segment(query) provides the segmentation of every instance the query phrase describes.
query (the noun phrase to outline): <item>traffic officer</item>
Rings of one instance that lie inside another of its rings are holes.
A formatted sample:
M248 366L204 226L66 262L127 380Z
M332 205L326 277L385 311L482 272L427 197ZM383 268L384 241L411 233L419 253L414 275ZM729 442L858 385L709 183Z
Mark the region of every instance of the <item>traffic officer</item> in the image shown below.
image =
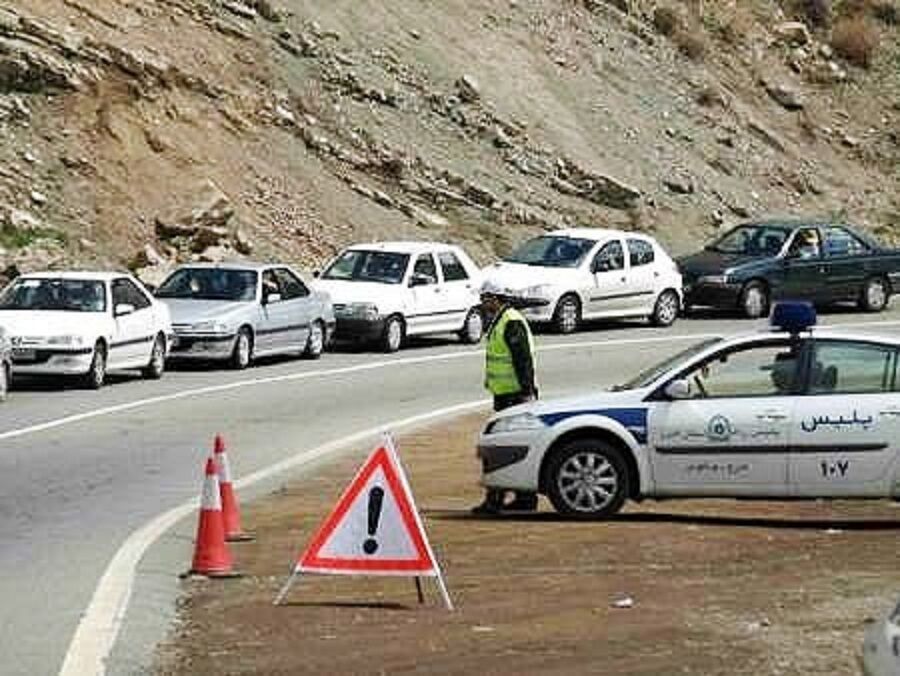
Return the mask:
M493 394L494 410L498 411L536 399L538 395L535 377L534 340L525 317L510 304L511 299L498 287L490 282L486 282L481 291L482 312L487 323L485 387ZM510 503L504 504L505 490L489 489L483 502L472 510L476 514L496 514L503 510L524 511L536 511L538 501L536 493L518 492Z

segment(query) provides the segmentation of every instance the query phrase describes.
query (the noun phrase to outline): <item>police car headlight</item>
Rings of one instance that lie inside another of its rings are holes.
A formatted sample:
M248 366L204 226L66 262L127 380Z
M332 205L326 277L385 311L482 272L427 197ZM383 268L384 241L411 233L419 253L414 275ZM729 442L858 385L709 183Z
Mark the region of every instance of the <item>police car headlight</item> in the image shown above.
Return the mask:
M492 422L485 431L485 434L496 434L525 431L532 431L541 429L547 427L540 417L530 413L524 413L500 418Z
M526 288L522 294L527 298L549 298L553 293L553 286L544 284L542 285L538 285Z
M49 345L58 346L79 346L83 344L84 340L82 336L76 335L58 335L56 336L51 336L46 339L46 343Z

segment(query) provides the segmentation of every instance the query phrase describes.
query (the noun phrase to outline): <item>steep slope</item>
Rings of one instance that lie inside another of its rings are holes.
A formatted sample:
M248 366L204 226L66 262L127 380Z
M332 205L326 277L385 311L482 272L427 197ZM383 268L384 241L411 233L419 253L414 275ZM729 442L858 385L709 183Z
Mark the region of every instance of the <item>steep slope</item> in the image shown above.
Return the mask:
M554 0L467 1L365 0L254 2L204 0L22 0L0 7L0 242L4 266L131 264L156 279L171 262L194 256L217 259L239 252L315 265L340 246L356 239L441 237L458 240L484 260L505 250L528 233L563 224L611 225L652 231L677 252L690 248L722 225L745 217L790 214L843 215L890 238L900 226L900 32L883 3L838 4L835 14L862 15L880 43L868 68L851 65L826 44L835 29L781 25L791 17L776 2L669 3L679 29L673 32L660 21L663 3Z

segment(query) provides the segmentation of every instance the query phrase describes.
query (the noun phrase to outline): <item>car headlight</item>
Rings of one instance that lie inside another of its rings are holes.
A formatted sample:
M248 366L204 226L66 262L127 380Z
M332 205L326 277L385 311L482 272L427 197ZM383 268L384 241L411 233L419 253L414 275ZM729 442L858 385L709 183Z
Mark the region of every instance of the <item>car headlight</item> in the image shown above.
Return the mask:
M544 284L542 285L537 285L526 288L522 293L526 298L541 298L539 299L549 298L553 293L553 287L550 285Z
M727 285L729 282L729 278L727 274L723 275L712 275L704 276L700 277L698 281L702 284L717 285Z
M223 334L228 333L229 330L227 325L221 322L213 321L203 321L192 324L190 328L193 331L205 333Z
M84 342L83 336L77 335L67 335L50 336L46 338L46 342L48 345L61 346L81 346Z
M372 321L378 319L379 315L378 307L374 304L370 303L352 303L346 306L347 313L352 317Z
M488 425L485 434L497 434L524 431L538 430L546 427L545 423L537 416L531 413L523 413L499 418Z

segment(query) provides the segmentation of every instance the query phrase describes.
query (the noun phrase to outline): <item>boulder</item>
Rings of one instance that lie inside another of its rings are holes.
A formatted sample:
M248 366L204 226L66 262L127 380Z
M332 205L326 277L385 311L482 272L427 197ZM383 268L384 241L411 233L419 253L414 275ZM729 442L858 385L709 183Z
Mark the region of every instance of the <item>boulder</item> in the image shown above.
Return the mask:
M797 46L803 46L808 45L811 41L811 37L810 32L806 24L800 21L788 21L778 24L774 29L774 33L777 39L781 42Z
M481 96L480 87L476 79L472 75L464 74L456 81L456 86L460 100L466 103L472 103L480 99Z
M782 83L777 84L770 84L766 86L766 90L770 97L787 110L793 111L803 109L805 104L802 95L795 89L789 85Z

